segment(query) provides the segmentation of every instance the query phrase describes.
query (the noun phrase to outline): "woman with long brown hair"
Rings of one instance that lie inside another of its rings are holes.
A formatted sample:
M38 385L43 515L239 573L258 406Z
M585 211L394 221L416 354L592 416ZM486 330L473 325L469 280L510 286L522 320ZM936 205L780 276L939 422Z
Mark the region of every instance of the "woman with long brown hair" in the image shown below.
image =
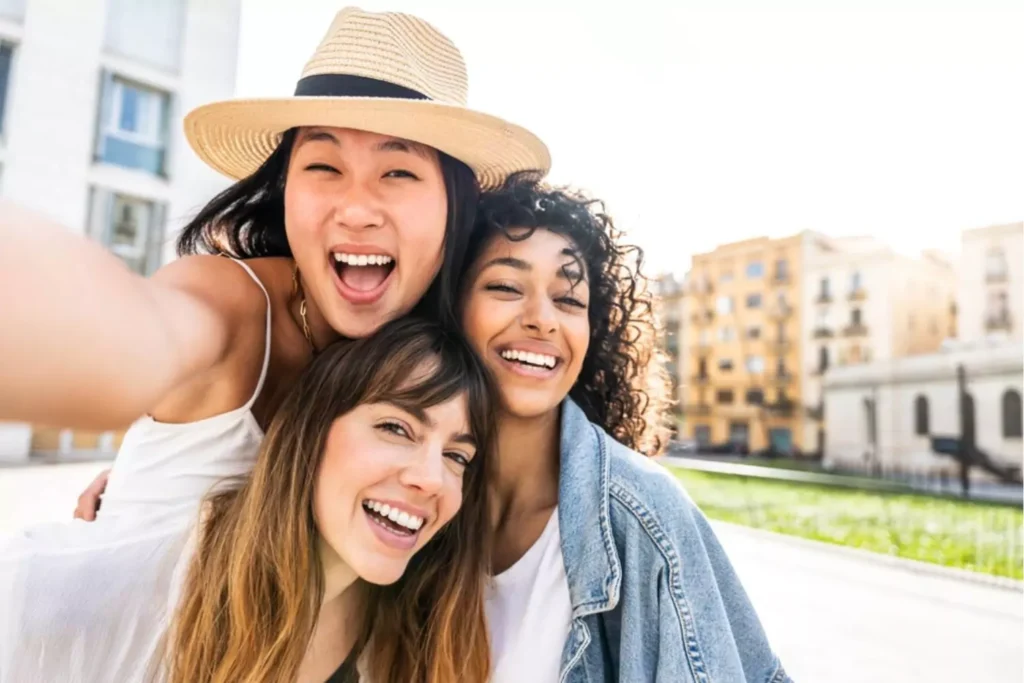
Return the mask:
M78 521L30 530L0 550L0 682L165 680L170 683L309 682L356 680L442 682L485 681L489 668L481 579L487 570L487 469L492 426L492 396L485 369L466 343L437 325L412 318L389 323L373 337L332 345L316 359L285 398L264 439L254 471L240 483L222 485L205 499L198 523L194 514L162 512L144 524L123 525L128 535L115 542L101 526Z

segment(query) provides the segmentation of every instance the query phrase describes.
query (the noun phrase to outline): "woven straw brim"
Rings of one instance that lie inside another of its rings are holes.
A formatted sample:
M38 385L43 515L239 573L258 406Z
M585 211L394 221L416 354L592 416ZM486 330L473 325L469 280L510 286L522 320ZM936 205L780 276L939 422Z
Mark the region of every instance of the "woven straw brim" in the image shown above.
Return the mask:
M536 171L545 175L550 168L550 155L544 143L529 131L496 117L459 107L419 100L376 98L291 97L278 99L236 100L205 105L192 111L184 120L185 134L195 153L212 168L234 179L244 178L256 171L275 149L283 133L292 127L311 126L347 128L402 138L433 147L465 163L475 172L482 189L497 187L509 174L519 171Z

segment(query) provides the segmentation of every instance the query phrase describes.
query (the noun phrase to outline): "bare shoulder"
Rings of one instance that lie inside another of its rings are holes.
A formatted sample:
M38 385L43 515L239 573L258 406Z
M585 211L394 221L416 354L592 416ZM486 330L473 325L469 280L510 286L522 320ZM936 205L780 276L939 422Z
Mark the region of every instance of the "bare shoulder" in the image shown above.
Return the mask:
M153 284L183 293L221 320L228 335L238 341L238 335L247 336L250 331L261 336L267 310L267 301L260 286L266 290L273 303L287 298L291 285L291 258L257 258L243 261L260 282L255 281L242 265L232 259L215 255L188 255L172 261L156 272L151 279Z

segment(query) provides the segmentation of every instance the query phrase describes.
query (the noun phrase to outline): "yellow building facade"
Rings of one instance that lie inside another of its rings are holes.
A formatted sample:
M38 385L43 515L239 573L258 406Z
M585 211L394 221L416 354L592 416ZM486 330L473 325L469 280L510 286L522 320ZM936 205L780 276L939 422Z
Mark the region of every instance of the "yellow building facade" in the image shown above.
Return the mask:
M804 370L801 340L801 296L804 243L803 234L781 239L758 238L719 246L712 252L695 255L685 291L687 318L682 330L686 337L682 387L685 436L694 439L701 447L730 445L733 452L750 453L769 450L786 456L811 451L817 445L803 443L805 411L801 394L801 375Z

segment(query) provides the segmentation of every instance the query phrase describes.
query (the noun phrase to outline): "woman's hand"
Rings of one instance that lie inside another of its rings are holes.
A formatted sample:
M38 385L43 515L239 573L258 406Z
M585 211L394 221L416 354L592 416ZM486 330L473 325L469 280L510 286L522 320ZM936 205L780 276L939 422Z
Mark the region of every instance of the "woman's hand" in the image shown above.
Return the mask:
M101 497L105 490L111 469L108 469L101 472L79 497L74 513L74 518L89 521L94 521L101 502Z

